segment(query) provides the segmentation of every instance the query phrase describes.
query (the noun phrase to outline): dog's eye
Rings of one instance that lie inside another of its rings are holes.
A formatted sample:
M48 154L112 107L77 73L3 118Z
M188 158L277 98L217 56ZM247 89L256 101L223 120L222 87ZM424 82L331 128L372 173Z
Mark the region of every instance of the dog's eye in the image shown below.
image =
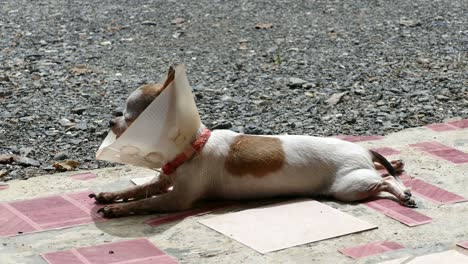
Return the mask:
M118 108L114 110L112 114L113 116L118 117L123 115L123 110L122 108Z

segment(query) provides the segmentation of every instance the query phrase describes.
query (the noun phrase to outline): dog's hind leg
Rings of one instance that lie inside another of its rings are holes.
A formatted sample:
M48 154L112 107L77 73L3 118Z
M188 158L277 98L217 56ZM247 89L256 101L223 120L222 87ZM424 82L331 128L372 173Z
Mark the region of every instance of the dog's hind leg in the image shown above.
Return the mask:
M416 205L415 201L411 198L411 194L408 190L401 187L393 176L389 176L382 178L377 171L370 169L360 169L351 172L344 176L338 178L330 189L329 194L339 200L344 201L356 201L365 199L374 196L380 192L388 192L395 196L401 204L410 207L415 207Z
M131 199L132 200L137 200L152 197L152 196L168 192L168 188L172 185L172 183L169 176L160 173L159 179L155 177L152 181L142 185L130 187L130 188L119 191L113 192L103 192L96 194L90 194L89 197L95 199L98 203L103 204L111 203L120 200L126 201Z

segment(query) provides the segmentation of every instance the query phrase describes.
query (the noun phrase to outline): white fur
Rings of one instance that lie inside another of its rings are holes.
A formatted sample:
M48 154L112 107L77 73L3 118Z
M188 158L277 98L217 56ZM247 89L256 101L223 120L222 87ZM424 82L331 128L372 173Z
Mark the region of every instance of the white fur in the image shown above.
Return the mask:
M330 196L343 201L354 201L366 198L382 191L390 192L398 198L401 203L413 206L415 202L410 199L411 194L399 181L392 176L382 178L375 168L370 152L364 148L356 144L333 138L325 138L306 136L272 136L280 139L285 156L285 162L281 169L260 177L249 175L240 176L229 173L225 167L225 161L229 153L231 144L239 134L228 130L215 130L202 150L191 159L183 164L171 175L161 175L159 179L145 186L136 187L132 189L113 193L101 193L96 197L104 197L108 203L118 198L122 199L135 197L133 193L146 192L148 198L132 202L109 205L101 210L105 216L110 217L153 211L176 211L190 208L195 202L204 198L241 199L264 198L282 196L310 196L323 195ZM160 185L171 181L174 190L162 194L152 190L160 189Z
M232 141L240 134L227 130L217 130L212 132L212 135L202 151L192 160L186 163L179 168L175 177L177 182L182 181L192 183L196 181L195 186L200 186L200 193L208 193L208 196L231 199L260 198L287 195L329 195L340 191L338 186L346 187L345 176L357 168L374 170L374 166L368 151L358 145L333 138L323 138L307 136L272 136L280 139L285 153L285 164L280 170L261 177L250 175L239 176L230 174L224 166ZM379 181L381 177L376 173Z

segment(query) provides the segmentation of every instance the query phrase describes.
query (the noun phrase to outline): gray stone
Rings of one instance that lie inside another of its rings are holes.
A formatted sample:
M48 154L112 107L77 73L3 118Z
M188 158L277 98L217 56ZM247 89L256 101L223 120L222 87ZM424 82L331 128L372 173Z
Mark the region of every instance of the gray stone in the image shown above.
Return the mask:
M78 106L80 107L76 107L71 110L72 113L81 115L82 114L89 108L86 106Z
M64 160L69 158L69 154L68 151L63 151L56 153L53 158L55 160Z
M344 92L340 93L334 93L330 98L326 100L326 103L330 105L331 106L337 105L341 100L343 96L347 94L347 92Z
M301 88L305 83L306 85L307 81L296 77L293 77L289 78L289 81L288 86L291 88Z
M141 21L141 25L145 25L154 26L158 25L158 23L154 21L146 20L142 22Z
M15 160L16 163L22 166L27 166L25 167L31 166L38 167L40 166L40 162L34 159L22 156L16 156L14 160Z
M69 120L65 118L63 118L59 120L59 124L64 127L68 128L70 127L74 127L75 125L75 123L74 123Z

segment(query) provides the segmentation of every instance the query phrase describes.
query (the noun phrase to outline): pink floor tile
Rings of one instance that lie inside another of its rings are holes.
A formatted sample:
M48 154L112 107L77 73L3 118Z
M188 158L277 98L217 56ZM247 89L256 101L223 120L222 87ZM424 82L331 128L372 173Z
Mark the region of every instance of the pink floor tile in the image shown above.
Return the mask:
M415 177L412 177L404 173L400 175L399 176L402 181L409 180L413 179Z
M463 128L468 128L468 119L463 119L459 120L450 122L447 123L449 124L457 127L460 128L465 129Z
M129 262L127 263L136 264L175 264L179 263L176 259L172 257L167 255L163 255L163 256L152 257Z
M106 205L101 205L95 204L95 200L89 198L90 191L83 191L85 192L71 193L68 194L62 196L72 203L83 208L86 208L83 210L90 212L90 213L94 213L99 216L101 215L96 213L95 213L98 209L103 207Z
M468 154L456 149L451 148L453 149L447 149L431 151L429 153L436 156L456 164L464 163L468 163Z
M51 229L68 227L95 222L108 220L103 218L99 214L95 213L98 207L92 203L92 200L87 197L90 191L61 195L7 203L0 203L0 206L7 209L0 212L0 222L5 221L7 224L0 225L0 236L8 236L31 232L48 230ZM84 197L88 198L85 201Z
M355 142L370 141L379 140L385 138L382 136L360 136L344 135L340 135L335 137L349 142Z
M137 240L132 240L120 242L99 245L97 246L81 248L77 249L77 252L92 263L97 263L102 264L119 262L132 260L135 259L143 259L158 256L166 254L156 247L146 239L139 239Z
M71 176L70 177L77 180L86 180L93 179L97 177L96 174L90 173L84 173L80 174L76 174Z
M433 185L418 179L407 179L403 181L406 187L409 187L413 193L424 198L437 203L447 204L452 203L462 202L468 200L466 198Z
M48 263L53 264L81 264L85 263L87 264L87 262L83 262L80 258L81 256L70 250L70 251L55 252L51 253L43 254L42 256Z
M430 142L422 142L414 144L410 144L411 147L416 148L420 150L428 152L429 151L433 151L440 150L449 149L451 148L438 142L432 141L428 141Z
M146 224L153 226L157 226L162 225L167 223L184 219L191 216L201 215L205 214L222 209L230 207L234 205L233 203L222 203L220 204L216 204L196 209L184 211L184 212L170 214L147 220L145 223Z
M457 244L457 245L463 248L468 250L468 241L464 241Z
M445 123L438 123L434 124L428 125L426 127L434 131L439 132L449 131L458 130L459 128L455 126Z
M400 151L389 147L382 147L380 148L374 148L371 150L375 151L380 154L385 156L389 155L393 155L400 154Z
M418 149L427 153L448 161L457 164L468 163L468 153L465 153L459 150L442 144L438 142L434 142L423 142L415 144L411 144L410 146Z
M341 249L337 250L343 254L355 259L370 256L400 249L404 248L404 246L398 243L394 242L374 242L376 243L372 243Z
M51 196L53 197L40 198L10 203L10 205L30 219L34 222L41 226L53 223L62 222L69 220L73 220L87 217L89 214L69 202L62 197L58 196Z
M369 207L376 210L381 212L387 216L392 218L406 225L411 227L428 223L432 221L432 218L422 214L410 208L405 207L394 201L389 199L382 198L382 199L375 200L364 203Z
M167 255L146 239L137 239L133 240L130 240L80 248L65 251L48 253L43 255L43 258L50 264L74 263L81 264L108 264L117 263L121 264L130 263L146 264L153 263L178 263L175 259Z
M7 204L0 204L0 235L1 237L14 235L31 232L39 230L39 227L33 223L28 219L24 217L18 217L16 210Z

